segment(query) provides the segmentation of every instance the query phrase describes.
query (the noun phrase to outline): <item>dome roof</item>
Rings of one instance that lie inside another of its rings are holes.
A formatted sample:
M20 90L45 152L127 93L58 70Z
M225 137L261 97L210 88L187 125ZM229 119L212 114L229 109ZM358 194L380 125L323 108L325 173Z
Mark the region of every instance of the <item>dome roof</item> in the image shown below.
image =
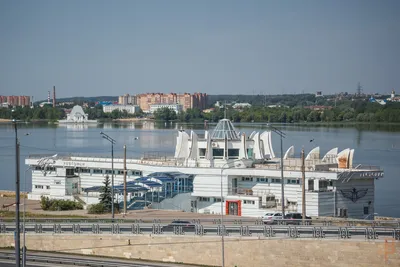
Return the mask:
M240 137L238 133L235 129L231 121L227 119L224 119L220 120L212 133L211 138L212 139L220 139L224 140L226 138L225 137L229 140L240 140Z

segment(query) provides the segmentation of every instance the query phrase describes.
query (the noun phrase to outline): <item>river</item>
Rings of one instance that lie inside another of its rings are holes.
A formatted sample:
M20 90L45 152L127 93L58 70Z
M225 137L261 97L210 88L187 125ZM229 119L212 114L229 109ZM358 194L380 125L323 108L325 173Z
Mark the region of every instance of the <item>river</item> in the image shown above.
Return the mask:
M24 123L18 124L18 134L21 146L21 191L31 190L31 176L23 160L31 154L64 155L69 153L84 155L110 155L111 147L109 142L101 138L100 134L102 130L116 140L115 157L122 157L124 144L126 144L128 157L139 157L147 152L161 152L173 155L177 132L181 127L186 130L193 130L199 133L204 132L204 124L198 124L160 123L150 122L131 122L127 123L108 123L89 126L70 125L68 126ZM385 172L384 177L376 181L375 202L376 212L381 216L389 216L400 217L400 126L379 126L363 125L355 127L327 126L322 127L303 125L277 125L275 126L286 133L283 146L285 152L291 145L295 145L295 152L298 157L302 146L304 146L306 153L316 146L320 146L322 155L334 147L338 147L340 151L346 148L355 148L354 164L377 165L382 167ZM2 123L0 127L0 163L1 175L0 190L15 190L15 134L13 125ZM256 124L235 124L237 130L249 134L255 130L266 129L266 125ZM280 156L279 137L274 134L272 139L275 155Z

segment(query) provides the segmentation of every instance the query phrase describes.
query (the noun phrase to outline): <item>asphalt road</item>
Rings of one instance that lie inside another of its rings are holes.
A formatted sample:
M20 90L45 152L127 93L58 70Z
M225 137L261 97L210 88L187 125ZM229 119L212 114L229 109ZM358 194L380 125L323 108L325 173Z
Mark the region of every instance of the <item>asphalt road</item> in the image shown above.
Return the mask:
M133 260L127 260L110 258L78 255L72 254L74 255L59 253L35 252L31 251L27 253L26 261L27 259L27 266L40 266L44 267L51 266L63 267L78 266L101 267L189 267L189 265L166 263L153 262ZM15 257L14 251L8 250L0 250L0 267L15 266ZM190 265L190 267L195 267L194 265Z

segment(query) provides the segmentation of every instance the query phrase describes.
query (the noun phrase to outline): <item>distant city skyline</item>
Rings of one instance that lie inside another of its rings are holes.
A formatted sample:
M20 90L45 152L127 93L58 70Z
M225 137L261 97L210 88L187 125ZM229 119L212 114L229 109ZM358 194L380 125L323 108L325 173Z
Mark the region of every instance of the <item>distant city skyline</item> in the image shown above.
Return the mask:
M227 1L185 1L181 0L159 1L77 1L23 0L19 1L3 0L0 5L0 95L25 95L34 97L34 101L47 99L47 93L56 85L57 98L80 96L112 96L158 92L224 94L270 94L315 93L320 90L324 95L344 92L355 93L359 81L365 92L389 94L393 88L400 93L400 51L400 1L345 0Z

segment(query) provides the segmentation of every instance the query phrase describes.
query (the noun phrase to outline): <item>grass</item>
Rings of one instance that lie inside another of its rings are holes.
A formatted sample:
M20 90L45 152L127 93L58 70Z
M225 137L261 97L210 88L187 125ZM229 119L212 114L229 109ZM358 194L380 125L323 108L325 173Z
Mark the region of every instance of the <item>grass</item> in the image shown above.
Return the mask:
M87 216L76 215L72 215L68 214L64 215L44 214L36 213L25 212L25 217L28 218L91 218ZM14 218L15 216L15 211L0 211L0 217L5 218ZM22 212L20 212L20 216L22 216Z

